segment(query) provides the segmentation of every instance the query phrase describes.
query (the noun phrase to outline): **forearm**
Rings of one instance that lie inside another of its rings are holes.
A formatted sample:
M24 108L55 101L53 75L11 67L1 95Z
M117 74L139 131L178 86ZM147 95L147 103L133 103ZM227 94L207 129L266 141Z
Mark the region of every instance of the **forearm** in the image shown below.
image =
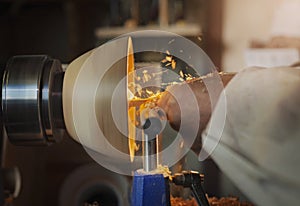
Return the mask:
M216 82L216 78L211 75L204 76L200 78L192 80L187 83L190 89L187 89L186 84L182 84L174 85L170 87L164 92L162 96L158 102L158 106L159 106L164 110L166 114L170 124L175 130L179 131L180 128L186 131L192 131L195 126L199 126L198 127L197 137L193 145L193 149L197 149L201 148L201 133L205 128L211 116L212 110L209 93L207 88L209 86L216 89L217 99L222 91L222 84L224 88L235 74L224 73L220 73L220 82ZM195 115L199 115L201 121L195 121ZM191 90L193 93L193 97L186 94L190 92L187 90ZM182 116L183 114L186 120L183 124L182 121ZM191 99L192 98L196 98L196 102ZM182 104L179 107L178 101ZM190 135L188 134L181 134L184 135ZM217 86L214 84L220 84Z

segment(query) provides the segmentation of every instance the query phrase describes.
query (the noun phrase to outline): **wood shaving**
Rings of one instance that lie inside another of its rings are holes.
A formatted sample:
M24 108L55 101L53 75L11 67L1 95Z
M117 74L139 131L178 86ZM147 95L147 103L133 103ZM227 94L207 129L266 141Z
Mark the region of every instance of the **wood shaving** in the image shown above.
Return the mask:
M173 69L177 68L176 67L176 61L173 59L171 63L172 70Z
M208 197L208 201L210 205L211 206L252 206L254 205L248 202L240 202L238 198L236 197L223 197L219 199L215 197ZM192 198L186 200L180 197L172 197L171 195L170 203L171 201L171 206L199 206L194 198Z
M137 170L138 173L143 174L152 174L150 175L157 174L161 174L165 177L168 177L171 181L172 179L171 171L169 170L168 166L161 165L159 164L157 168L154 170L147 172L142 169Z

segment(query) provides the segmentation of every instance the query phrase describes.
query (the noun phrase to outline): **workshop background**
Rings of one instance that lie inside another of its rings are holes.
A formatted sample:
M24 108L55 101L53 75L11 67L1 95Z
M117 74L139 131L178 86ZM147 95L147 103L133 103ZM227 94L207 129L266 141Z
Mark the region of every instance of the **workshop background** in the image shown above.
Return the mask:
M143 29L161 29L174 32L189 38L201 47L209 56L220 71L238 71L247 66L251 66L251 62L265 64L283 64L275 50L279 47L289 48L279 53L286 55L288 60L287 64L299 61L299 48L293 44L276 44L279 38L291 38L296 41L300 37L299 30L291 33L287 25L287 30L280 31L280 19L288 13L288 20L294 24L300 23L299 16L291 12L287 12L291 6L282 6L284 2L295 3L300 1L292 0L176 0L163 1L155 0L0 0L0 68L4 68L7 61L13 55L46 54L67 64L83 53L123 33ZM19 167L22 177L22 183L20 195L12 204L17 206L26 205L36 206L71 205L73 200L83 198L90 202L106 198L116 206L119 198L117 187L121 190L127 190L129 196L130 190L129 177L124 177L108 171L95 163L80 145L66 136L61 143L46 147L22 147L11 145L5 138L2 157L2 163L5 168ZM227 195L232 191L239 192L228 181L226 177L222 177L214 164L207 161L206 170L215 171L208 174L208 183L206 187L209 194L218 196ZM255 54L263 48L271 48L264 54L265 58L257 60ZM112 183L103 183L104 178Z

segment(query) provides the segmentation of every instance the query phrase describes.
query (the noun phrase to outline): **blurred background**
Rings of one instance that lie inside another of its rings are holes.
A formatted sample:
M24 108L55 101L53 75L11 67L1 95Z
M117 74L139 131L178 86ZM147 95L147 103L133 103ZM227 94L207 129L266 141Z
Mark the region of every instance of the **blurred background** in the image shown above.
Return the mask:
M207 48L211 48L211 54L217 56L215 61L220 63L221 33L222 21L221 23L223 2L215 0L207 2L202 0L170 0L162 12L159 11L159 0L41 0L0 0L0 23L1 27L0 42L0 62L2 66L6 64L7 59L13 55L20 54L35 54L39 53L46 54L59 59L66 63L70 62L76 57L102 43L121 34L138 29L159 29L161 24L164 27L172 27L167 31L173 31L188 37L195 38L205 33L207 39L201 43ZM163 15L165 20L160 22L159 14Z
M81 54L110 39L124 33L142 29L161 29L180 34L191 39L205 50L218 68L228 71L236 71L248 65L244 57L246 48L253 47L253 41L266 43L276 36L293 37L299 37L299 18L296 14L298 0L247 0L243 1L233 0L167 0L76 0L0 0L0 23L1 27L0 38L0 66L4 66L8 58L17 54L47 54L68 63Z
M119 35L133 31L148 29L164 30L176 33L190 39L201 47L209 56L220 71L238 71L248 66L276 66L289 65L299 60L300 36L300 0L294 0L151 0L0 0L0 68L4 68L7 61L12 55L45 54L58 59L67 64L83 53ZM82 198L86 201L92 202L98 198L108 197L110 201L125 198L117 196L122 192L117 189L130 191L127 181L128 177L120 177L107 171L94 163L81 146L69 138L64 138L63 142L50 147L40 148L30 148L12 146L9 142L5 141L5 147L3 163L6 167L19 166L23 177L23 182L19 198L14 201L14 205L72 205L71 199ZM224 192L223 188L226 184L226 191L234 191L238 194L235 188L231 186L227 179L219 176L214 164L208 162L205 169L215 171L211 175L211 184L207 188L210 195L227 195L231 192ZM102 178L110 179L112 184L103 184ZM94 189L88 190L94 187L98 191L103 191L100 196L93 193ZM91 170L99 172L90 174ZM83 179L87 175L91 179Z

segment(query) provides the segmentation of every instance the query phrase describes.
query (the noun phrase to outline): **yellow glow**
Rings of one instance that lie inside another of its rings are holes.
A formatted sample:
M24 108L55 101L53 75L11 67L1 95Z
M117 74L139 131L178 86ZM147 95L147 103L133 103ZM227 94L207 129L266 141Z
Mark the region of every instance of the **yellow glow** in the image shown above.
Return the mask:
M136 108L130 106L130 102L128 102L128 142L130 158L130 161L133 162L135 154L135 152L138 148L135 142L136 136L136 132L135 130L136 126L135 121L136 123ZM135 80L134 69L134 58L132 41L133 40L129 39L128 46L127 66L127 87L130 85L135 85L134 78ZM128 87L127 90L127 97L129 97L131 93L135 94L135 91L130 91Z

